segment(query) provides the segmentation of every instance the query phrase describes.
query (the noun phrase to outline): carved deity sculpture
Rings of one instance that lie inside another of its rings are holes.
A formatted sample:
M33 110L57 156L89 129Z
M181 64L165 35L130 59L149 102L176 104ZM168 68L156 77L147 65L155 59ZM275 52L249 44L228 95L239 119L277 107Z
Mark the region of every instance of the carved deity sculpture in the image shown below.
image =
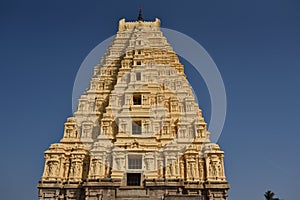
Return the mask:
M81 172L81 168L80 164L76 162L75 164L74 175L76 177L80 177Z
M210 175L214 177L217 177L218 175L218 170L217 161L215 160L211 160L210 163L209 172L210 170Z
M173 136L173 138L176 134L176 127L177 126L173 125L171 127L171 136Z
M93 176L94 176L96 172L96 170L95 161L93 161L91 162L90 175Z
M200 180L204 180L204 174L205 176L204 171L204 165L203 161L200 161L199 164L199 170L200 176Z
M167 165L166 170L166 176L171 177L172 175L172 164L171 163Z
M190 177L195 178L195 163L191 163L191 174L192 176Z
M217 168L218 172L218 176L220 177L224 174L222 174L222 169L221 162L218 162Z
M50 177L56 177L58 172L58 163L54 161L49 161L48 164L48 171L47 176Z
M163 161L164 160L160 159L158 161L158 177L161 178L163 177Z
M99 160L93 160L91 165L91 169L90 174L92 176L99 176L101 174L101 170L102 166Z
M63 173L63 177L65 180L68 176L69 170L69 164L67 161L65 164L64 162Z

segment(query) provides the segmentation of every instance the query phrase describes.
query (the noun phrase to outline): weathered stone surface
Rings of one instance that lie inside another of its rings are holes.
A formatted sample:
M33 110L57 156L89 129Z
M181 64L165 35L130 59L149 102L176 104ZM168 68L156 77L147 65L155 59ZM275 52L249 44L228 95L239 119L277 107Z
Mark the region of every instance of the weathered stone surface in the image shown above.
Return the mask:
M160 30L160 20L156 18L155 22L126 22L123 18L119 23L118 33L99 64L94 69L94 74L90 82L90 86L78 101L78 108L73 117L68 118L64 126L64 136L59 143L50 145L49 150L45 151L45 165L42 178L38 185L39 191L39 199L72 199L76 200L123 199L176 199L180 200L189 199L209 200L214 199L226 200L229 187L224 172L224 152L220 150L219 146L210 142L206 124L184 73L184 67Z

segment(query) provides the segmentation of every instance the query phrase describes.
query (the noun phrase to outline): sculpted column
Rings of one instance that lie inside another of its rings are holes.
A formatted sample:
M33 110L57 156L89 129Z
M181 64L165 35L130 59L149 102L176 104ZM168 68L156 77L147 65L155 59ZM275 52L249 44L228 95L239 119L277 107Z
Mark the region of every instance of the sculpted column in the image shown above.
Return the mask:
M199 181L199 165L198 167L199 163L199 160L196 156L195 169L195 180L198 181Z
M183 180L185 178L185 174L184 171L185 173L184 168L184 161L182 160L180 160L180 176Z
M61 160L60 175L61 180L63 181L67 180L68 176L69 166L69 162L67 157L62 157Z

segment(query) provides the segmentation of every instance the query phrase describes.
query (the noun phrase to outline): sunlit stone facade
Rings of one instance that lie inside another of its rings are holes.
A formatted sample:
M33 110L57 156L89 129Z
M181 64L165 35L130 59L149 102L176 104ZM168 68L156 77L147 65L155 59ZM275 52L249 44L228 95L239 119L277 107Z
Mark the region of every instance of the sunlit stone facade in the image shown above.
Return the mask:
M73 117L68 118L64 126L64 135L59 144L52 144L45 154L45 165L43 175L38 185L39 191L39 199L71 200L150 199L181 199L226 200L229 187L224 172L223 152L218 145L210 142L210 135L203 117L184 73L184 67L160 30L160 19L147 23L140 18L135 22L127 22L123 19L119 21L119 28L116 36L98 65L94 67L94 73L91 79L89 87L78 101L78 107Z

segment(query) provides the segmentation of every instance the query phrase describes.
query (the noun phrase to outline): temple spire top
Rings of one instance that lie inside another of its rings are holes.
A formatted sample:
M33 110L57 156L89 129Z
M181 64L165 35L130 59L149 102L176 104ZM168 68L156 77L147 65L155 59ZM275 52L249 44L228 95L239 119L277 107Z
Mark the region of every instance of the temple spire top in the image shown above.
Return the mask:
M143 21L142 12L142 7L140 6L139 10L138 21Z

